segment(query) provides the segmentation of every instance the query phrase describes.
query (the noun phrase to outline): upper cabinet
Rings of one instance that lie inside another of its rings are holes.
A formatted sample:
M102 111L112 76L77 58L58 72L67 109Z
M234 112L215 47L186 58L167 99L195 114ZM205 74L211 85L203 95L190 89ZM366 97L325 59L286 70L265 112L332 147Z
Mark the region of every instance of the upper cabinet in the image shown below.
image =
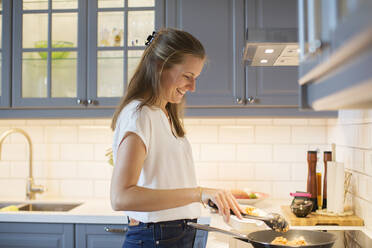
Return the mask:
M10 107L10 100L11 72L10 58L11 58L11 1L1 1L0 4L0 107Z
M22 1L13 1L14 8L13 41L13 106L17 107L60 108L111 107L116 106L126 87L127 83L135 68L145 47L145 41L147 37L155 28L160 18L156 18L156 11L155 0L118 0L108 1L100 0L96 1L80 0L65 1L49 0L24 0Z
M372 2L367 0L333 0L329 1L313 0L299 0L299 38L301 49L299 78L301 101L301 107L305 109L326 110L361 108L372 108L372 72L371 68L372 62Z
M296 116L312 116L314 112L298 112L298 66L274 66L256 67L248 65L243 58L245 45L252 30L265 29L293 29L297 32L298 22L297 13L297 0L286 0L282 1L270 0L261 1L257 0L169 0L166 6L166 26L179 28L189 32L198 38L205 47L207 55L207 62L197 81L196 91L187 95L187 114L191 116ZM332 116L336 113L318 113L314 115L324 115ZM295 37L297 42L297 33Z

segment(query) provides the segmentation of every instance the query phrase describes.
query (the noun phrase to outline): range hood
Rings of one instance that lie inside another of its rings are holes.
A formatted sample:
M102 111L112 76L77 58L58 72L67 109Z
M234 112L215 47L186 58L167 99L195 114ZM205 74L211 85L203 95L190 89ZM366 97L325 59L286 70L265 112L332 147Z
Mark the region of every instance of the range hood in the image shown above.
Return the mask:
M247 65L254 66L298 66L299 62L298 28L276 28L254 29L247 28L247 39L244 51L243 59Z

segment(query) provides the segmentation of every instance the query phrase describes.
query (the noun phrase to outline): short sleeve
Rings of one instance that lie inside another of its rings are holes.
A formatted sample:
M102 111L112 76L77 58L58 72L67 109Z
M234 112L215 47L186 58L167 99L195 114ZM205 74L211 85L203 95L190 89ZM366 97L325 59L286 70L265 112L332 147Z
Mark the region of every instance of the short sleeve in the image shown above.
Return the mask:
M140 137L145 146L147 155L149 147L150 142L151 132L151 114L147 106L145 106L140 109L135 108L137 107L132 107L128 109L123 109L119 116L115 130L114 134L113 147L114 163L116 162L117 152L119 146L125 136L130 132L134 133Z

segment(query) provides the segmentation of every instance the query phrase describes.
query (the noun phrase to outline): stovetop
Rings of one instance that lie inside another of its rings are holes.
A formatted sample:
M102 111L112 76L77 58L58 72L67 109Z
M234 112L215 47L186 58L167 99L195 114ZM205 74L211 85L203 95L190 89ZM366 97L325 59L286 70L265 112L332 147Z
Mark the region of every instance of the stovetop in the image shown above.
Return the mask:
M327 231L334 234L337 236L337 240L332 248L371 248L372 246L372 239L370 238L365 234L361 231L351 231L347 230L349 231Z

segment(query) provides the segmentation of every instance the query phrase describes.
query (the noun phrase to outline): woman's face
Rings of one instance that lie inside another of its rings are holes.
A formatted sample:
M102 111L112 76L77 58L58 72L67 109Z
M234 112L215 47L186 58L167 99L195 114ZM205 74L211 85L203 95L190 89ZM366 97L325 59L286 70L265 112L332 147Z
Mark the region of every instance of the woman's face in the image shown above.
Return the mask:
M188 91L194 92L195 90L196 79L200 74L204 65L205 59L201 59L195 56L190 55L186 55L183 63L175 65L168 69L163 70L161 77L162 95L162 105L165 106L168 102L173 103L180 103L183 97L186 93Z

